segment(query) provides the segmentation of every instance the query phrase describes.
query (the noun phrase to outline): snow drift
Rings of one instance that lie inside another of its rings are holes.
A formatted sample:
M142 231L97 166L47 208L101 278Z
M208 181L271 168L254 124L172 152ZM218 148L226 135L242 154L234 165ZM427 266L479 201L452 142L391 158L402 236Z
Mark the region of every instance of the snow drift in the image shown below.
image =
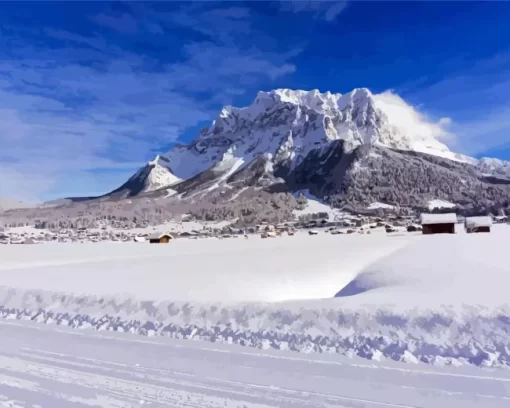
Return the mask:
M423 362L438 365L454 365L467 364L479 366L510 367L510 308L506 291L509 280L509 269L504 250L505 241L509 231L507 226L499 226L490 234L459 234L451 236L404 236L398 237L372 236L328 236L286 238L279 241L258 240L252 243L252 250L244 240L230 243L218 241L217 247L202 246L203 261L209 264L208 272L225 276L226 265L233 262L237 268L257 272L256 261L234 262L244 249L244 257L252 251L262 259L278 251L261 251L264 245L273 250L292 251L297 255L286 265L299 265L306 257L298 252L319 257L329 254L322 265L356 257L362 258L386 242L393 246L386 248L386 254L379 252L380 259L356 264L359 272L341 279L305 264L289 281L290 271L278 279L278 269L284 267L277 255L272 275L278 288L297 286L302 295L307 285L312 293L322 286L318 281L325 280L329 285L339 280L339 298L290 300L282 302L249 302L206 300L176 300L162 295L179 293L183 286L172 289L171 279L166 283L159 281L151 287L140 279L130 285L140 291L138 296L108 295L114 287L106 278L115 272L100 262L96 262L97 272L91 269L88 278L76 283L75 265L67 264L68 279L59 282L42 279L40 273L55 270L58 266L37 267L33 272L28 266L15 268L12 260L9 268L2 262L2 284L12 286L0 288L0 314L3 318L29 320L77 327L194 339L305 352L334 353L377 360L388 359L410 363ZM273 282L261 267L258 287L252 279L243 291L257 293L263 281L269 288ZM187 281L206 286L209 282L205 274L192 277ZM229 281L235 294L243 285L241 281ZM215 269L212 263L214 253L224 269ZM153 265L165 265L163 257L151 260ZM148 280L155 277L147 267ZM92 283L96 284L96 292L91 294ZM363 251L354 251L364 242ZM224 244L225 253L216 252ZM57 275L64 276L65 267ZM155 297L147 297L151 289ZM225 295L225 291L219 290L216 294ZM167 265L173 264L169 256Z
M424 236L402 249L378 260L364 269L336 295L340 297L355 296L348 300L350 306L366 303L381 305L389 303L397 305L403 310L413 307L434 308L441 305L448 305L452 308L458 308L465 305L471 305L487 309L494 309L507 303L509 298L507 286L510 281L510 267L507 254L507 242L510 231L510 226L493 226L493 232L484 236L480 234L466 234L458 230L457 235L448 235Z

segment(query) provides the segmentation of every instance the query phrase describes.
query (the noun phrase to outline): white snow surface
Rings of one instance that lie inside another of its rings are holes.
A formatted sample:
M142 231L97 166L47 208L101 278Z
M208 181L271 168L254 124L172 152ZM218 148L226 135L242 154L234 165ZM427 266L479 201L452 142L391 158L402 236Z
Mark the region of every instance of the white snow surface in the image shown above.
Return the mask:
M504 314L508 307L509 300L506 284L510 282L510 264L506 259L506 240L510 235L510 225L496 225L491 234L467 234L463 232L463 225L457 225L456 234L445 234L421 236L402 249L378 260L362 271L343 290L349 300L349 306L359 306L363 304L376 304L380 306L393 303L397 309L408 311L413 308L424 308L438 310L443 308L460 311L466 306L483 314Z
M417 408L499 408L508 407L510 376L509 372L467 367L429 367L413 364L404 365L387 360L368 362L358 358L350 359L341 356L313 354L298 354L282 350L255 350L227 344L216 344L164 338L140 338L125 333L78 331L62 327L36 325L31 322L0 321L2 336L0 340L0 407L21 408L49 407L54 408L81 407L116 408L168 407L233 408L355 408Z
M294 193L294 195L296 198L303 194L307 199L307 203L304 209L292 211L296 217L304 215L322 213L327 213L328 219L333 220L340 218L346 214L337 209L331 207L329 204L313 195L307 190L301 190Z
M420 215L421 223L422 225L433 224L442 224L457 223L458 219L456 213L445 213L441 214L427 213L423 213Z
M294 299L330 298L353 278L357 272L374 260L407 244L405 237L390 240L375 236L365 239L358 237L343 240L323 233L313 243L305 232L292 237L286 236L273 240L263 240L256 236L247 239L220 240L216 239L194 240L179 239L165 245L125 243L119 245L95 243L56 245L38 245L29 251L27 247L13 245L0 247L0 284L11 287L75 293L81 295L117 295L134 296L140 299L203 302L234 302L255 301L270 302ZM366 246L378 247L367 254ZM309 250L313 244L313 255Z
M428 202L428 206L429 210L431 210L435 208L455 208L456 206L456 204L449 202L445 200L439 199L433 199L435 200L431 200Z
M371 210L376 209L394 209L395 207L396 206L385 203L377 202L373 202L375 203L372 203L366 208Z
M468 227L490 227L492 224L492 218L489 216L474 216L472 217L466 217L465 222L465 226Z
M234 343L259 348L340 354L375 360L395 360L409 363L422 362L437 365L470 365L496 367L510 367L510 310L507 291L510 273L506 250L510 229L508 225L495 225L490 234L465 234L461 225L457 234L426 236L415 234L330 235L322 233L312 237L302 233L295 236L268 240L258 238L222 240L176 240L167 245L133 244L72 244L29 246L2 246L0 252L0 316L6 319L29 320L66 326L205 340L221 343Z

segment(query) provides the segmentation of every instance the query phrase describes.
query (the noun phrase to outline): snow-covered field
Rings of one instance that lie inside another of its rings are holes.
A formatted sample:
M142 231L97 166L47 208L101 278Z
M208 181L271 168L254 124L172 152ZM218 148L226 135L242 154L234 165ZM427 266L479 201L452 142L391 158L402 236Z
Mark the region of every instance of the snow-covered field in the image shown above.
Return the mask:
M133 297L143 300L164 300L198 302L232 302L255 301L270 302L294 299L331 298L363 268L373 261L406 245L411 237L398 236L390 239L376 234L369 236L331 236L326 234L310 237L305 232L292 236L286 236L275 239L261 239L257 236L225 240L210 239L200 240L176 240L167 245L158 245L127 243L119 245L97 244L34 245L30 246L12 245L0 247L0 285L14 288L66 292L81 295L117 295Z
M457 368L405 365L393 362L374 362L329 355L295 353L271 350L256 350L234 345L216 344L161 338L147 338L119 333L100 333L24 322L0 321L0 407L23 408L45 407L56 408L80 407L120 408L166 407L227 408L294 408L299 407L318 408L322 407L353 408L414 408L419 407L442 408L501 408L510 406L510 372L469 367Z
M233 343L259 348L335 354L386 362L394 360L410 363L427 363L438 366L467 366L510 367L510 310L508 295L510 272L507 254L510 225L496 225L490 234L466 234L427 236L406 233L359 235L300 234L276 239L178 240L166 245L134 244L83 244L12 246L0 246L0 315L5 319L55 323L66 326L211 341L217 343Z
M112 232L128 232L132 234L147 234L178 233L195 231L199 231L205 228L216 229L220 229L236 221L226 221L210 222L185 220L187 221L169 221L162 224L152 226L133 228L127 230L114 228L110 226L105 226L105 229L101 228L88 228L87 233ZM7 230L8 232L17 234L34 235L51 232L48 230L36 228L33 226L24 226L20 227L14 227Z

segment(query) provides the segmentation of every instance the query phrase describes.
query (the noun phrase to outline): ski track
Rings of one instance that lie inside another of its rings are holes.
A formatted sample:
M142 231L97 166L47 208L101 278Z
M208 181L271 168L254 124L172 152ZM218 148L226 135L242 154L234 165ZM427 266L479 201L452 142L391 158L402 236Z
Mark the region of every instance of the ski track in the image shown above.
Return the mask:
M432 407L437 408L508 407L510 403L509 385L510 375L507 371L488 371L482 375L481 370L424 368L381 363L365 364L337 357L316 355L300 357L290 352L255 351L247 352L244 348L233 345L220 345L212 347L206 343L159 338L142 340L127 334L114 333L107 335L91 331L75 331L71 329L37 325L29 322L0 322L0 407L26 408L43 407L58 408L72 406L111 408L174 407L218 408L243 407L257 408L278 407L409 408Z

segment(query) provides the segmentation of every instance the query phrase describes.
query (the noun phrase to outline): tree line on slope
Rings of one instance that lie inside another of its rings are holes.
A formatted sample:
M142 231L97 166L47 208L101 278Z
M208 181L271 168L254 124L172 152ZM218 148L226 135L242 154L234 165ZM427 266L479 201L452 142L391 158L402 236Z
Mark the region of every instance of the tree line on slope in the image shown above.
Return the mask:
M493 184L482 181L473 166L435 157L429 157L425 158L417 155L400 154L386 150L377 155L366 155L352 168L348 172L337 194L332 194L331 201L333 205L342 207L349 206L355 210L365 208L372 203L380 202L402 207L417 209L425 209L429 200L441 199L457 204L460 213L464 215L487 213L497 214L501 212L510 212L510 184Z
M36 208L8 211L0 214L0 226L9 227L16 227L30 225L43 229L64 229L93 228L101 226L110 226L118 228L131 228L136 226L141 227L161 224L170 220L180 221L184 218L201 221L211 221L236 220L236 224L240 226L256 224L262 222L278 223L294 219L293 211L305 207L307 199L303 196L297 198L289 193L269 193L262 190L256 191L252 190L235 200L224 202L217 199L199 200L157 199L137 198L126 200L98 202L94 201L73 203L56 207Z

